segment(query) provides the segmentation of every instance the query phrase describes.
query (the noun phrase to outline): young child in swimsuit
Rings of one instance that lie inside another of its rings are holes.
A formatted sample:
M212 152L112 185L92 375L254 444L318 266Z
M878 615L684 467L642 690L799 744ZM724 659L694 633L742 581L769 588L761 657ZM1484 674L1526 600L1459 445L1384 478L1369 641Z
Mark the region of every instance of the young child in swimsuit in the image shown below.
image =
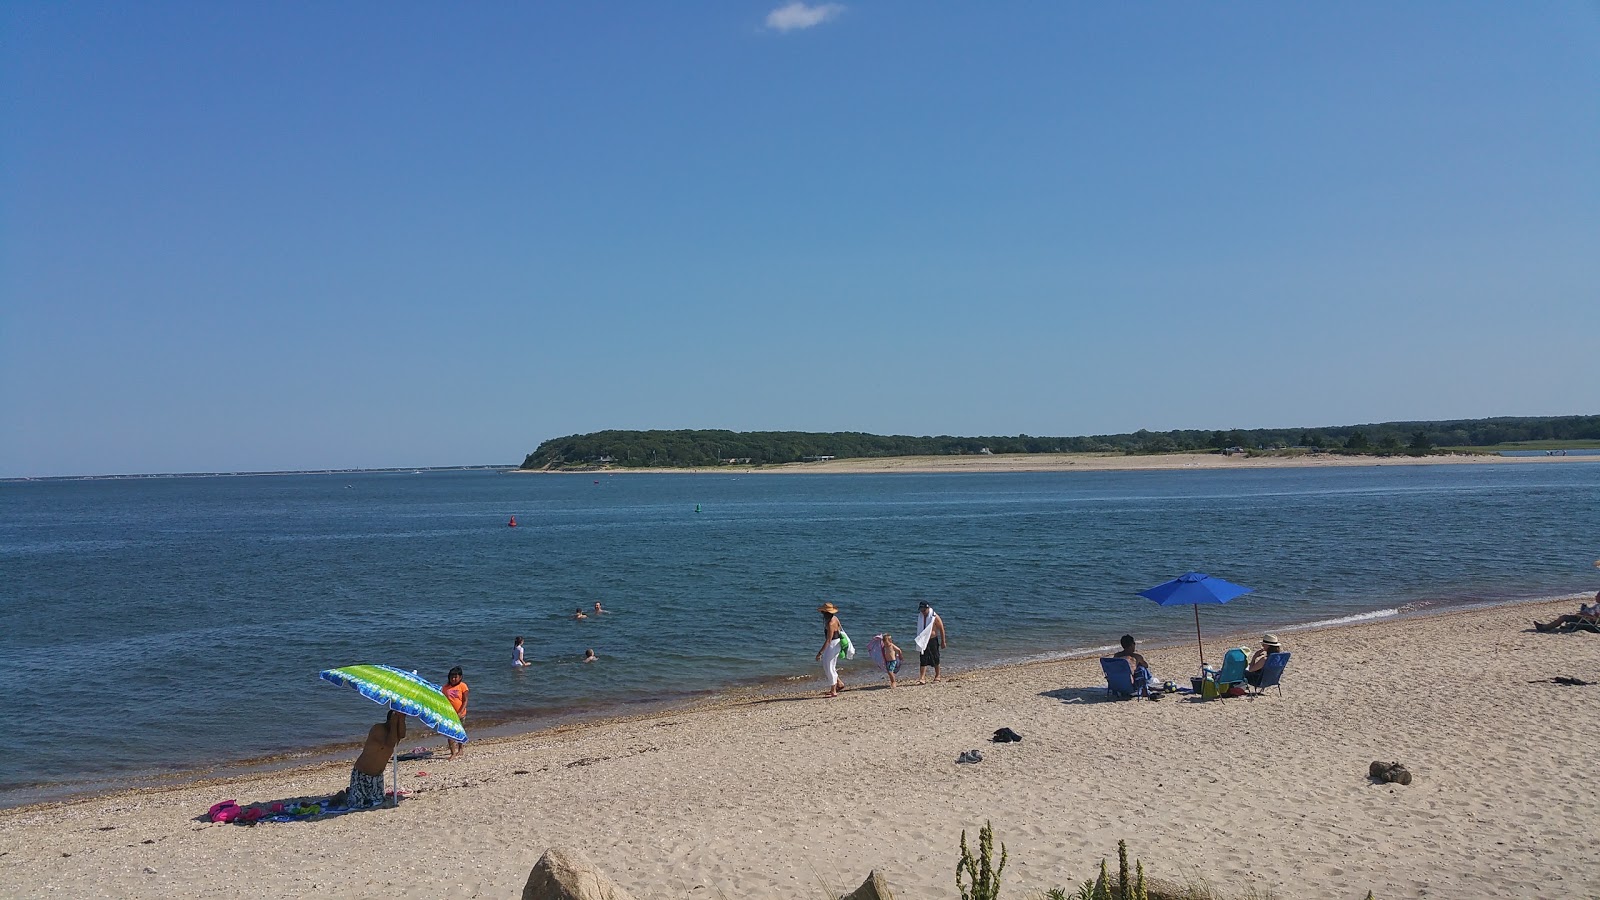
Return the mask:
M456 666L449 671L446 684L441 687L441 691L448 700L464 724L467 712L469 687L464 681L461 667ZM453 760L461 756L464 751L464 743L447 738L446 743L449 751L448 760Z
M896 687L896 676L903 657L903 652L892 640L892 635L885 633L882 638L882 649L890 688Z

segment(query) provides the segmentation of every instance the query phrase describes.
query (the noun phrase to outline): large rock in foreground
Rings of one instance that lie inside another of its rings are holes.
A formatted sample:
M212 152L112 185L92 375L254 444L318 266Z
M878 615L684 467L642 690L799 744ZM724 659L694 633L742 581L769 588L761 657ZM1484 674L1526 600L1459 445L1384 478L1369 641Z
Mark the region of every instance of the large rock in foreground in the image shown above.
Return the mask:
M522 893L522 900L634 900L631 896L614 884L589 861L580 851L562 848L550 848L539 860L531 871Z
M885 879L877 870L873 870L864 883L853 892L841 898L841 900L893 900L893 896Z

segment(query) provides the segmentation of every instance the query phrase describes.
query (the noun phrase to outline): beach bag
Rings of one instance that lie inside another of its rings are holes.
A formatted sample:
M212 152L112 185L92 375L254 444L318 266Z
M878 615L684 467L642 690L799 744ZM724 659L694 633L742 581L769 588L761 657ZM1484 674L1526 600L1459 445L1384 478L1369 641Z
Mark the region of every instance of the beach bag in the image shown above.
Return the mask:
M840 655L846 659L853 659L855 655L855 649L847 634L841 629L839 632L839 639L841 643Z
M222 823L233 822L241 816L244 811L237 805L236 800L231 799L214 804L207 812L208 821Z

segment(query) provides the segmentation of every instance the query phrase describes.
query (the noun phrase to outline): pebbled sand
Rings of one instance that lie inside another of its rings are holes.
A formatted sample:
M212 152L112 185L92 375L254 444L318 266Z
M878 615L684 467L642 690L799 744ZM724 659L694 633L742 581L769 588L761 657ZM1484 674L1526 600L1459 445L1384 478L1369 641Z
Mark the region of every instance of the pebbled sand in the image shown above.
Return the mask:
M244 802L328 792L342 785L348 766L333 766L0 813L0 895L22 897L314 896L513 897L545 847L577 846L635 897L819 898L852 889L875 867L906 898L954 898L958 835L991 819L1010 853L1003 896L1022 898L1088 877L1122 837L1157 877L1205 879L1228 894L1268 889L1277 897L1572 897L1600 895L1591 842L1600 824L1600 780L1594 776L1594 748L1600 745L1600 688L1528 682L1561 674L1600 682L1600 634L1533 634L1527 621L1575 610L1576 600L1493 608L1282 634L1292 658L1282 696L1214 702L1108 702L1093 658L966 672L943 684L883 689L863 658L847 665L851 690L836 700L774 697L471 745L464 760L401 763L403 781L416 793L398 808L315 821L242 827L194 822L212 802L233 796ZM1184 681L1197 662L1192 645L1149 650L1157 675ZM1369 761L1403 760L1416 776L1410 787L1372 785L1365 777ZM1025 735L1021 744L991 745L984 740L1001 725ZM958 752L977 746L986 754L981 765L955 765ZM948 659L964 664L957 621Z

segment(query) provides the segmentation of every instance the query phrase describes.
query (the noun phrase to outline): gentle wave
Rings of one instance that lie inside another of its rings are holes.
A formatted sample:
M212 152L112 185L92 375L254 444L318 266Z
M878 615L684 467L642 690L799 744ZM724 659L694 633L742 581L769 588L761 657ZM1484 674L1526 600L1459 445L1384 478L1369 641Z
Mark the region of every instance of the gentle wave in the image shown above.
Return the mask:
M1401 614L1402 610L1395 608L1387 608L1352 615L1292 625L1278 626L1279 631L1290 632L1308 630L1355 623L1397 616Z

